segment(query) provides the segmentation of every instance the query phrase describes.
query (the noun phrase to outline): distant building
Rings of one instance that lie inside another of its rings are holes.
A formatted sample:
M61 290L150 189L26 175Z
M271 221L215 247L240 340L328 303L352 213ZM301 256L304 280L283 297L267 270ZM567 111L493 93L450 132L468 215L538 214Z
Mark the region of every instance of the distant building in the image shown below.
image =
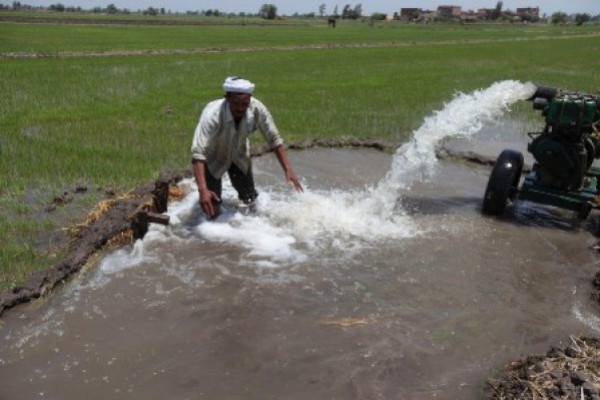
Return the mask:
M438 18L447 20L454 19L460 19L461 17L461 7L459 6L439 6L437 10L437 14Z
M466 22L470 22L487 20L504 16L504 18L515 21L522 20L534 21L539 19L539 7L529 7L517 8L515 12L505 11L499 16L493 16L498 13L496 9L482 8L476 10L462 11L461 6L449 5L442 5L437 7L437 11L425 10L418 8L401 8L399 13L394 13L394 19L405 21L414 21L425 22L437 20L448 21L452 20L456 21L460 20Z
M463 11L461 14L461 21L466 22L474 22L479 20L479 18L478 14L474 11L472 10L468 10L470 11Z
M435 20L437 16L437 11L427 10L423 10L420 19L424 21L425 22L430 22L435 21Z
M492 12L492 9L482 8L481 8L476 11L479 20L488 20Z
M519 16L527 16L539 18L539 7L528 7L524 8L517 8L515 13Z
M420 17L422 11L421 8L401 8L400 12L399 19L403 21L409 21L417 19Z

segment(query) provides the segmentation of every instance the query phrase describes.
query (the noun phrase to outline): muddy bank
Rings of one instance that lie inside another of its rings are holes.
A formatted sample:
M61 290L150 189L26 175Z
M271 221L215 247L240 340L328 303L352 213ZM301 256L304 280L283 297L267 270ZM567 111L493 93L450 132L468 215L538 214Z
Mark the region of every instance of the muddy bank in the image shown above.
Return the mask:
M82 268L94 253L106 246L113 246L130 242L135 239L143 237L147 230L150 222L149 215L164 213L167 209L169 187L183 178L184 172L164 173L153 183L143 185L121 197L104 200L98 204L97 208L90 213L85 221L73 228L73 232L65 258L49 269L34 273L25 283L16 287L12 290L0 295L0 316L6 310L20 304L40 297L48 293ZM51 211L63 198L55 198L46 211Z

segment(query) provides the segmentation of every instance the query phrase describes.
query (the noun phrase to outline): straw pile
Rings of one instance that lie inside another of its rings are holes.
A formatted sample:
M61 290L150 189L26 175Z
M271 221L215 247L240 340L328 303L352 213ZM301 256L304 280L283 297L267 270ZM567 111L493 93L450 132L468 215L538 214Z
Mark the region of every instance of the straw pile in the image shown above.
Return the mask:
M485 391L485 399L561 399L582 400L587 399L600 400L600 340L593 338L579 338L571 337L571 344L564 349L553 348L546 356L531 356L521 360L513 362L506 366L502 372L503 376L497 379L489 379Z

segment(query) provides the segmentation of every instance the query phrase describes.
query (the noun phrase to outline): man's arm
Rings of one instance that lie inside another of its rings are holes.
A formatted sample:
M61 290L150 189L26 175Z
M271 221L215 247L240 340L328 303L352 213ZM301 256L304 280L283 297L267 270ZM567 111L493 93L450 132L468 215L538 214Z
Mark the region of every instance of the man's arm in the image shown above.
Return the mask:
M206 169L205 161L201 160L193 160L193 170L199 193L199 201L201 208L208 218L212 219L220 214L220 200L216 193L208 189L205 176L205 167Z
M302 192L303 188L301 184L295 174L292 168L286 153L283 145L279 145L273 149L273 150L276 155L279 162L285 173L286 181L292 182L295 188L298 192Z

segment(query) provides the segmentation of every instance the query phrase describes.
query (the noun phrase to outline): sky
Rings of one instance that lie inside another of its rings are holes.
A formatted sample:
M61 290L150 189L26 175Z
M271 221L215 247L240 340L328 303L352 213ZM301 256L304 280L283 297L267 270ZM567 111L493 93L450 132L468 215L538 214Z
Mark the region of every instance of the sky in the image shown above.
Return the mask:
M161 8L174 12L197 11L216 9L223 12L235 12L257 13L263 4L274 4L277 8L278 15L291 15L297 12L301 14L313 12L318 14L320 5L325 4L325 14L332 14L337 4L339 14L347 3L352 7L358 4L362 5L363 15L368 16L375 12L390 14L397 12L402 8L413 7L434 10L440 5L453 5L460 6L465 10L484 8L494 8L499 0L399 0L395 1L385 0L339 0L335 1L325 0L18 0L23 4L35 6L47 6L60 3L66 6L79 6L85 9L91 9L95 7L105 8L108 4L113 4L120 9L126 8L133 11L147 9L148 7ZM588 13L594 16L600 14L600 0L503 0L503 9L515 10L519 7L540 7L540 15L549 14L560 11L568 14L577 13ZM11 5L13 1L0 0L2 4Z

